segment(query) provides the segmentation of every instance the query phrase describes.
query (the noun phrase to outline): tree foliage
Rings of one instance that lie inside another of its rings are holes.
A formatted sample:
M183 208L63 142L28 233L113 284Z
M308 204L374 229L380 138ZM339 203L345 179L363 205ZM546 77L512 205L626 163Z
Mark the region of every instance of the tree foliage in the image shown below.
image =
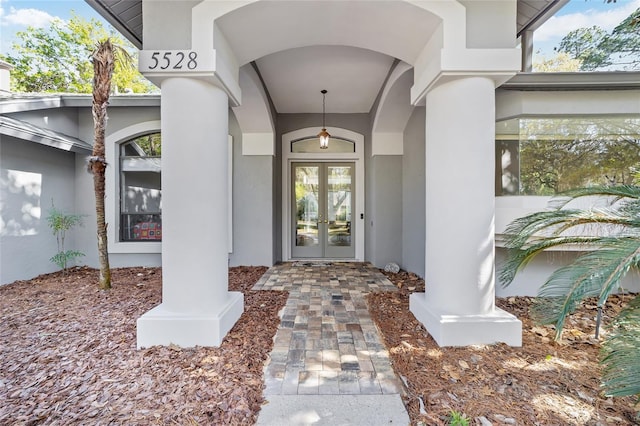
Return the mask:
M153 133L141 136L132 141L134 143L141 149L145 156L162 156L161 133Z
M588 186L614 184L631 184L635 177L634 172L640 164L640 143L634 142L622 143L616 140L587 140L575 139L571 140L542 141L538 140L524 141L521 145L521 179L522 193L529 195L552 195L583 186Z
M640 69L640 33L638 26L640 19L640 8L632 13L609 33L600 27L595 25L590 27L576 29L567 34L561 41L556 50L561 53L567 53L573 58L581 62L580 70L587 71L605 70L613 67L617 69L634 70Z
M506 228L507 259L499 275L501 283L506 286L512 282L518 272L523 268L537 255L548 249L582 246L586 251L573 262L556 270L539 289L538 297L532 311L533 316L539 323L556 325L556 338L560 338L566 317L572 313L586 297L595 297L600 310L604 306L610 295L621 289L621 281L630 270L637 270L640 265L640 186L614 186L573 190L556 199L553 209L535 213L515 220ZM615 320L613 326L614 331L603 344L603 386L608 395L640 395L640 380L638 367L640 363L640 294L636 296ZM583 197L596 198L601 202L601 207L569 208L574 201Z
M99 41L109 38L116 44L125 48L135 60L138 52L133 45L118 34L111 28L105 28L100 21L94 19L88 20L74 14L69 21L53 20L47 28L29 27L24 31L17 33L18 42L12 44L13 53L1 55L0 58L16 67L11 72L11 89L16 92L92 93L93 68L90 59L91 55ZM113 79L114 88L123 93L129 89L136 93L144 93L154 91L155 87L134 68L120 62L115 69Z
M572 57L567 52L561 52L551 58L542 57L534 62L533 67L537 72L575 72L580 71L581 61Z
M519 192L526 195L552 195L575 188L604 185L628 185L633 183L640 168L640 121L632 117L600 118L566 118L519 118L517 133L518 142Z
M582 70L591 70L598 67L611 64L606 60L609 56L608 52L604 52L602 48L603 44L607 37L607 33L601 28L597 26L576 29L570 32L562 39L557 50L561 53L568 53L570 57L580 61Z

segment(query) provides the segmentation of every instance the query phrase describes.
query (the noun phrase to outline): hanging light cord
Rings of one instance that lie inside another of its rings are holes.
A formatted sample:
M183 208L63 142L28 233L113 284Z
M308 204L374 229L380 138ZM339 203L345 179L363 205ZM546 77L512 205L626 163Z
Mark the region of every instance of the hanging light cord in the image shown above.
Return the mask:
M325 123L325 97L327 92L326 90L322 90L323 98L323 129L326 128Z

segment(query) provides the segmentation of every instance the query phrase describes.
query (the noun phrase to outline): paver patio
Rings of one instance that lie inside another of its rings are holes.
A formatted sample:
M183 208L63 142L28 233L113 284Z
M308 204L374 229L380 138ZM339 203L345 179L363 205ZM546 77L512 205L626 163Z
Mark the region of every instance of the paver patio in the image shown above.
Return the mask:
M364 294L374 291L396 291L395 286L371 264L340 262L294 262L279 264L269 269L252 289L289 291L288 302L281 313L281 324L274 339L274 347L265 370L265 395L374 395L399 394L402 388L390 364L389 355L369 314Z

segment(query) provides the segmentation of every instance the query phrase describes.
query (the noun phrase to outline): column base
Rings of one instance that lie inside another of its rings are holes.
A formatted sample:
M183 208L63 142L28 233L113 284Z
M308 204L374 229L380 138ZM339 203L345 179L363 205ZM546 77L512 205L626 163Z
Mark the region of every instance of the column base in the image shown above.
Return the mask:
M502 342L510 346L522 347L522 323L513 315L499 308L495 308L493 313L481 315L455 315L445 314L437 310L427 302L424 293L415 293L410 296L410 310L414 315L425 327L439 346L464 346L480 344L490 344Z
M217 312L201 313L193 313L187 312L179 313L166 310L162 303L144 314L137 321L137 349L159 345L167 346L173 344L183 347L205 346L216 347L220 345L224 337L240 317L244 310L244 295L239 292L228 292L228 303Z

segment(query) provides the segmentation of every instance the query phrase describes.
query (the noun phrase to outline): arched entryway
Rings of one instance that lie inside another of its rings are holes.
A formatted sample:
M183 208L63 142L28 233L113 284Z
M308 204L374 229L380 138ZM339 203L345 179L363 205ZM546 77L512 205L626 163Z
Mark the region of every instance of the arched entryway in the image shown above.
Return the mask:
M332 136L329 149L325 150L316 149L318 128L310 127L286 133L282 137L282 232L283 261L302 258L321 259L364 260L364 203L365 199L364 172L364 135L345 129L332 127L326 128Z
M413 296L411 309L441 345L461 345L499 341L520 345L520 323L495 308L493 154L495 111L495 87L510 78L521 65L515 31L516 3L496 0L478 3L451 0L434 2L394 1L324 1L174 2L150 2L142 11L146 22L144 48L140 56L140 69L162 87L162 133L168 142L163 157L163 303L139 319L139 346L175 341L182 345L218 344L242 312L242 296L228 291L226 273L229 262L227 244L218 236L227 234L227 195L229 191L227 175L229 108L249 104L250 90L242 90L241 67L254 66L260 71L251 80L266 90L252 92L264 100L257 104L263 118L275 111L276 124L241 130L249 155L274 156L247 170L247 182L270 182L273 204L255 214L272 213L274 238L273 253L282 253L285 260L292 257L291 190L291 167L297 153L269 148L273 128L277 133L319 125L319 93L322 88L339 95L331 98L331 113L337 115L335 123L366 135L367 152L361 151L368 164L366 196L378 207L377 213L354 207L359 226L361 214L379 214L353 233L355 238L364 238L363 228L378 237L377 246L386 245L402 226L401 215L389 213L388 205L403 205L399 196L388 202L389 185L403 181L402 168L397 166L403 132L375 112L381 108L397 119L395 108L388 108L396 90L384 91L389 76L400 88L412 83L409 93L401 94L412 105L425 105L425 181L426 221L425 277L429 283L428 294ZM316 154L321 168L329 163L354 162L357 185L366 181L357 177L363 161ZM206 225L197 236L184 232L184 224L193 219L194 211L208 218ZM191 66L158 66L158 59L189 57ZM413 68L413 78L398 67L398 75L389 75L393 63L402 62ZM355 258L366 260L364 244L356 243ZM184 154L186 150L206 160L206 167ZM347 67L358 57L358 69ZM317 127L300 137L317 134ZM468 220L468 211L473 210L474 220ZM362 83L376 83L363 90ZM255 171L267 171L256 178Z

